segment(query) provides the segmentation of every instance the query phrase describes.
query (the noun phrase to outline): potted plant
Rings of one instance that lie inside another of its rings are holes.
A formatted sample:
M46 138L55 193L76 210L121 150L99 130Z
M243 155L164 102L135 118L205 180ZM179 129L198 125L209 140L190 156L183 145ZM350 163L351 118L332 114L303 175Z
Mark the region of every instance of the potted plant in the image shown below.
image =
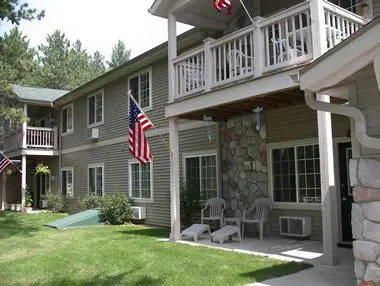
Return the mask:
M32 209L33 201L31 192L29 186L26 187L25 202L25 211L28 213L32 211Z

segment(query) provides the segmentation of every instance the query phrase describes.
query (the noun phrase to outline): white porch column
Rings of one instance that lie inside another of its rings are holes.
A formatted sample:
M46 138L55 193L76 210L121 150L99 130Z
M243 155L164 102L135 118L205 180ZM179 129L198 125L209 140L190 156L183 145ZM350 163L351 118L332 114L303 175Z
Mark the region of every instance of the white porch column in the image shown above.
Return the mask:
M170 154L170 188L171 210L171 230L170 239L175 241L180 239L180 193L179 162L179 151L178 128L178 117L170 117L169 120L169 128Z
M21 210L24 211L25 206L25 202L26 184L26 155L22 155L22 172L21 189Z
M176 31L176 16L172 13L174 12L169 11L168 18L168 83L169 91L168 89L169 97L169 102L173 102L174 98L176 94L176 86L175 79L176 79L174 66L172 62L172 60L176 58L177 56L177 52Z
M22 148L26 148L27 144L27 122L25 122L27 121L23 122L22 127L23 139L22 144ZM24 113L27 117L28 112L27 114L27 104L24 104Z
M6 197L6 180L7 176L6 171L3 171L2 176L2 187L1 204L1 210L5 211Z
M334 158L332 134L331 113L317 111L318 123L318 135L319 139L320 161L321 185L322 207L323 244L323 262L328 265L335 265L340 263L339 257L337 254L338 230L337 196L336 191L334 173ZM331 100L327 95L317 94L317 99L321 101L328 102Z

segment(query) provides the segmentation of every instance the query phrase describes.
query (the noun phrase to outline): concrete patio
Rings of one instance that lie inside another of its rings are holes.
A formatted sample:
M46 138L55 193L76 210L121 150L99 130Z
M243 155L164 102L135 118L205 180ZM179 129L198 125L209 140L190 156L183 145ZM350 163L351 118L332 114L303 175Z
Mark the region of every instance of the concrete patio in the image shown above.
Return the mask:
M334 286L339 285L352 286L356 285L356 279L353 269L353 256L352 249L341 248L337 249L342 262L339 265L333 266L324 265L322 256L323 250L322 242L307 240L299 240L275 238L266 238L262 241L255 238L244 238L241 243L235 240L227 241L222 245L215 243L211 243L209 237L205 235L196 243L190 240L192 239L179 241L178 243L223 249L223 250L263 256L286 261L304 262L314 264L314 267L288 276L250 284L252 286L292 286L296 285L309 286L315 286L319 285Z

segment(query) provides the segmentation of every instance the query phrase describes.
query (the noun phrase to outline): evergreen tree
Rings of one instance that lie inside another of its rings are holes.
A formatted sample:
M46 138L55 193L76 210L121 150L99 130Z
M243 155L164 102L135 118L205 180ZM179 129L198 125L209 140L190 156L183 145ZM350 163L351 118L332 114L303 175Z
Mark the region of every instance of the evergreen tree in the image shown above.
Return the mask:
M130 59L131 50L129 48L129 51L126 47L125 43L123 41L119 40L115 46L113 47L111 57L111 61L107 63L110 69L112 69L126 62Z

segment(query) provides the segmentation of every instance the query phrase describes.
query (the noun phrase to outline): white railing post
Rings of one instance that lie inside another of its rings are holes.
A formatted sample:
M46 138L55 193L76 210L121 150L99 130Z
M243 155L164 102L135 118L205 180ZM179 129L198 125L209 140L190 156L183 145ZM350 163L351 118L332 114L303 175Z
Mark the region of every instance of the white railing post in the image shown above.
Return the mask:
M312 43L313 59L317 58L327 51L327 39L325 17L324 4L324 0L310 0L311 25L312 33Z
M212 56L210 45L210 44L212 41L212 39L210 38L205 38L207 39L203 40L204 45L205 63L205 91L210 91L213 83L213 74L215 66L214 67Z
M53 143L55 151L56 150L58 149L58 131L57 127L54 127L53 130L54 130L53 133L53 137L54 143Z
M254 27L253 34L254 52L253 57L254 55L254 73L256 77L262 75L262 72L264 65L265 50L264 49L264 36L263 31L260 26L259 23L260 20L264 18L258 16L253 19L253 20L255 24Z
M27 121L23 122L22 127L22 135L23 133L22 142L22 148L26 148L27 146L27 122L25 122ZM27 117L27 104L24 104L24 113Z
M173 63L173 58L174 60L177 56L176 22L176 17L171 10L170 12L169 10L168 17L168 78L169 88L168 92L169 98L169 102L173 102L177 92L176 83L175 69L175 65Z

